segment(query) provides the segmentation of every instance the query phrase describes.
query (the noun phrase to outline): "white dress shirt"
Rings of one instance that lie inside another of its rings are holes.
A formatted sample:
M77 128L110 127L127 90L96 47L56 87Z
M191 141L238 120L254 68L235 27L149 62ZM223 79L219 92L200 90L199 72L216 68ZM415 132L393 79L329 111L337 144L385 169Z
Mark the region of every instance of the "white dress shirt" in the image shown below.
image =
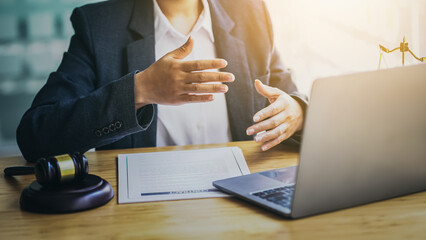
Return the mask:
M231 138L225 95L221 93L219 94L214 94L214 101L206 103L191 103L178 106L158 105L157 140L157 146L204 144L229 142ZM207 0L202 1L204 9L190 33L186 36L177 31L171 24L163 13L155 0L153 0L154 4L155 44L155 55L157 60L169 52L179 47L185 43L190 35L194 42L194 46L190 55L183 60L190 60L213 59L217 57L216 56L210 11Z

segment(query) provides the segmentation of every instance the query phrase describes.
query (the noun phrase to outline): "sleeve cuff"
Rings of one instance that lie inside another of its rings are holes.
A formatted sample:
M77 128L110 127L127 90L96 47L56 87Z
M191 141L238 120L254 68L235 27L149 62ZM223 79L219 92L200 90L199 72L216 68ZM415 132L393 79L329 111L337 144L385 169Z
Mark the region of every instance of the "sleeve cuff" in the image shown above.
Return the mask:
M155 109L153 104L149 104L137 110L136 114L138 122L138 123L144 131L145 130L150 126L153 121L155 112Z
M142 131L145 131L150 126L154 119L155 112L155 108L153 104L149 104L141 108L136 111L136 117L139 125L142 129ZM137 70L133 73L133 81L135 81L135 75L141 71ZM134 99L133 97L133 101L135 101ZM134 82L133 85L134 87Z

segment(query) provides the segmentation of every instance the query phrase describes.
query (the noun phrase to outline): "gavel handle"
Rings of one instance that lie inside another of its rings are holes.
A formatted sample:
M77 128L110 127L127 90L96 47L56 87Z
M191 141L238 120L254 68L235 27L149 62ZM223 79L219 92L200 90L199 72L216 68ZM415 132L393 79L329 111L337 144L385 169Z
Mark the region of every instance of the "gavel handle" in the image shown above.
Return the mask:
M5 176L6 175L10 176L21 175L26 175L33 174L35 173L35 169L34 167L26 166L16 166L14 167L9 167L4 169Z

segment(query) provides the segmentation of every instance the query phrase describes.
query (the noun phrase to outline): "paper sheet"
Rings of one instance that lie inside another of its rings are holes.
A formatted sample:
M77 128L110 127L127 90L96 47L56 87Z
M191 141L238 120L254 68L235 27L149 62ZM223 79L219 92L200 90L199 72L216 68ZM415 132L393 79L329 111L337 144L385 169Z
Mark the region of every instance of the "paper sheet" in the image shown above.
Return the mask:
M169 200L201 198L229 196L213 187L212 182L216 180L248 174L250 173L241 150L237 147L228 147L226 148L220 148L196 150L160 152L132 154L124 154L118 155L118 181L119 187L118 202L122 203L143 202Z

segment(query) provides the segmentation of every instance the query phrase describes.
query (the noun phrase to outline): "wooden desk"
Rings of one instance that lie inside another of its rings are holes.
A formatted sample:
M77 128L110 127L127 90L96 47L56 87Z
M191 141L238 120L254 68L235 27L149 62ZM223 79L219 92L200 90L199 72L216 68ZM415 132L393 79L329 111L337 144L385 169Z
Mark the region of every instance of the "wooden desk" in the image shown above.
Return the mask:
M31 176L21 176L7 179L1 172L0 187L0 239L168 239L244 239L248 238L261 239L426 239L426 192L419 193L385 201L298 220L288 220L234 198L221 198L127 204L117 205L117 196L106 205L96 209L78 213L55 215L38 214L21 211L19 207L19 196L24 187L35 179ZM153 148L105 151L86 153L90 166L91 173L97 174L109 181L117 195L116 156L121 153L129 153L206 148L213 147L238 146L242 149L251 172L255 172L297 164L298 153L294 149L282 146L267 152L261 152L255 142L236 142L227 144L196 146ZM8 166L26 164L22 157L0 158L0 170Z

